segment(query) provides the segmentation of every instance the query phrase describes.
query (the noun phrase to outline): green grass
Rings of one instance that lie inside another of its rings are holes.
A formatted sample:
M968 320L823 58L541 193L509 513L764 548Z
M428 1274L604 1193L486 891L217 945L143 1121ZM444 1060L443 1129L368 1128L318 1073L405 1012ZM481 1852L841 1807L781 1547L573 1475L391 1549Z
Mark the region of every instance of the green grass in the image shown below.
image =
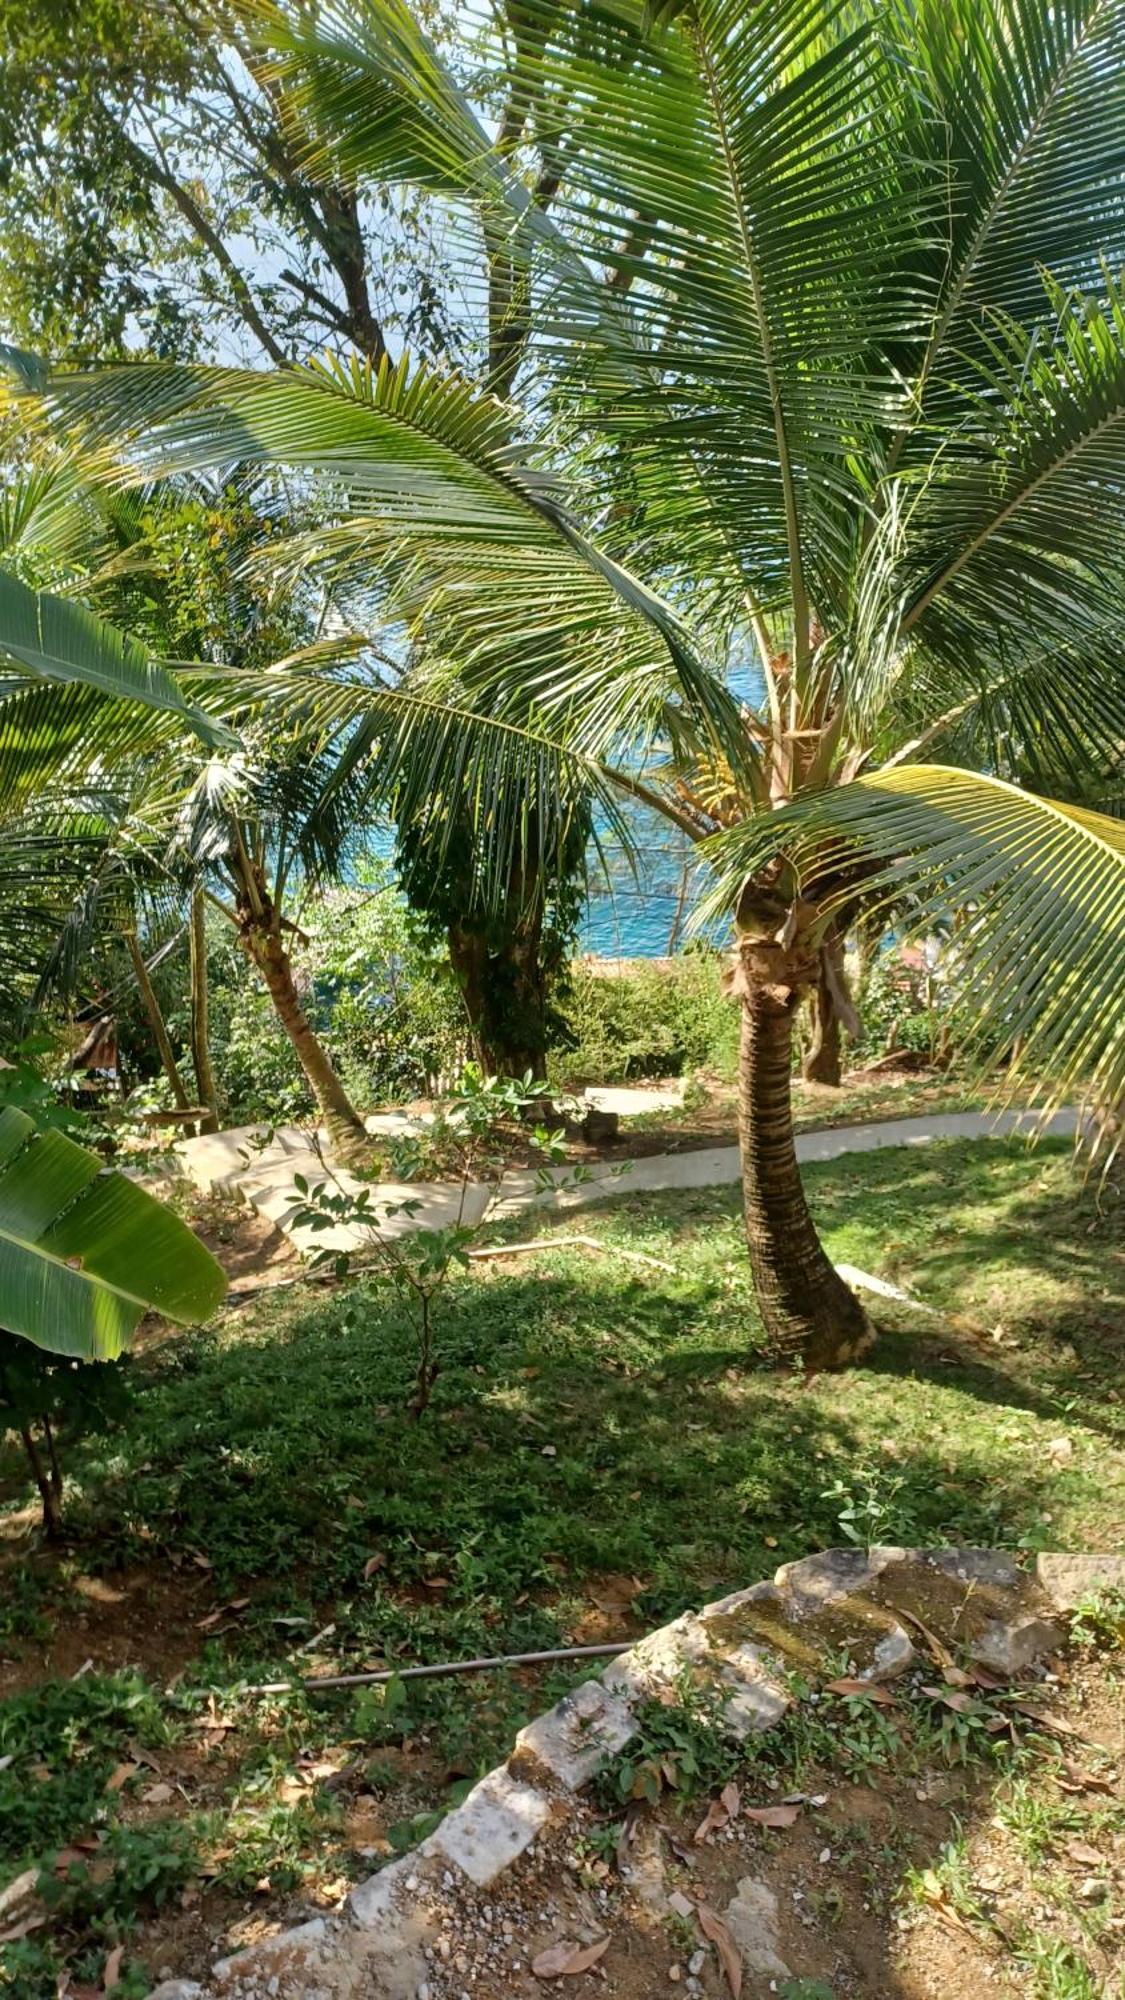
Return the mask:
M176 1337L131 1364L135 1406L119 1431L70 1448L72 1565L106 1575L116 1566L185 1581L185 1652L196 1652L172 1695L142 1689L147 1730L192 1731L210 1694L231 1722L228 1764L177 1817L191 1852L237 1894L264 1878L283 1891L327 1859L346 1874L370 1866L348 1849L331 1794L284 1802L278 1787L300 1751L359 1738L369 1791L396 1790L378 1760L407 1740L426 1744L392 1840L408 1843L466 1781L505 1753L514 1727L552 1699L567 1676L432 1683L401 1696L248 1697L244 1683L309 1669L296 1647L331 1622L328 1657L348 1666L436 1659L563 1644L608 1576L638 1579L634 1617L648 1626L850 1533L883 1540L1100 1548L1125 1542L1125 1406L1117 1401L1125 1294L1125 1225L1110 1192L1082 1186L1066 1146L981 1141L850 1157L807 1171L810 1194L833 1256L905 1285L978 1335L950 1339L945 1322L878 1305L885 1337L863 1371L806 1385L765 1367L732 1190L619 1200L582 1218L609 1254L561 1252L474 1271L442 1305L446 1363L428 1416L417 1425L403 1415L414 1366L407 1325L372 1284L279 1292L225 1316L212 1332ZM76 1792L41 1786L11 1824L0 1880L105 1815L102 1765L122 1748L105 1716L70 1718L56 1682L17 1702L9 1728L47 1732L36 1754L52 1771L80 1744ZM187 1866L178 1850L119 1871L129 1893L87 1916L76 1902L67 1950L125 1935ZM26 1585L4 1630L4 1652L43 1645L35 1594ZM193 1628L213 1603L250 1597L219 1639ZM0 1949L15 2000L31 2000L11 1974L11 1954L45 1951L38 1938ZM28 1499L15 1456L0 1462L11 1507ZM670 1262L674 1276L613 1257L615 1244ZM146 1837L159 1846L161 1820L147 1817Z

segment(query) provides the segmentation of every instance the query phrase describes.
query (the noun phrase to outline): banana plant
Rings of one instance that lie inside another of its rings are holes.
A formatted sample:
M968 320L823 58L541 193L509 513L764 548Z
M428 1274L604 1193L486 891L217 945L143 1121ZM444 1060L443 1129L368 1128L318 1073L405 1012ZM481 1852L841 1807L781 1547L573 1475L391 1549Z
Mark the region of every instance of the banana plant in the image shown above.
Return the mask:
M111 1405L113 1383L58 1364L112 1362L124 1352L144 1312L155 1310L180 1323L204 1322L224 1298L228 1281L219 1263L174 1212L54 1126L41 1127L14 1102L0 1107L0 1417L17 1430L41 1497L45 1531L54 1540L62 1534L63 1477L51 1417L62 1411L88 1418L93 1405Z
M113 1361L124 1351L143 1313L153 1309L182 1324L208 1319L226 1294L226 1276L214 1257L175 1213L117 1170L109 1170L97 1156L58 1130L39 1130L27 1113L10 1104L0 1110L0 1326L50 1353L82 1361Z

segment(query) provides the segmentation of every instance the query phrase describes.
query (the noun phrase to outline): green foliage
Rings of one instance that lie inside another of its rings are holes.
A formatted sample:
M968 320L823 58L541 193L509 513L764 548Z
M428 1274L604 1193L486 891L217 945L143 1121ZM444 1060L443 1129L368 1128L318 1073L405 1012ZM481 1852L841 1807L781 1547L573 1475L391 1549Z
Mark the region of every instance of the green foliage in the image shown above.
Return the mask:
M686 1677L677 1689L675 1703L645 1702L636 1710L637 1734L624 1751L599 1777L596 1791L607 1805L641 1798L656 1805L665 1791L689 1799L718 1788L737 1772L742 1756L723 1733L719 1705L692 1687Z
M0 1773L0 1866L13 1874L69 1844L111 1809L116 1795L107 1793L107 1782L133 1742L157 1748L169 1734L157 1695L139 1675L121 1672L112 1674L91 1673L71 1682L52 1682L0 1704L0 1757L13 1759Z
M375 1265L393 1286L415 1326L419 1353L412 1410L419 1417L426 1409L443 1360L440 1336L434 1325L434 1304L457 1271L468 1271L470 1248L480 1240L501 1190L513 1128L537 1110L553 1111L549 1087L528 1074L522 1079L483 1074L474 1064L466 1064L456 1087L431 1127L390 1143L392 1171L398 1181L450 1181L460 1193L454 1218L444 1225L400 1228L399 1219L414 1220L423 1205L418 1198L378 1202L368 1186L353 1191L325 1169L326 1178L312 1184L299 1174L294 1181L300 1199L293 1212L296 1223L315 1232L345 1228L362 1231L361 1261ZM522 1134L542 1163L561 1161L564 1134L539 1124ZM550 1176L544 1163L538 1170L538 1182L544 1193L579 1184L587 1175L580 1166L562 1180ZM340 1276L347 1273L353 1252L326 1248L312 1262L332 1265ZM466 1202L481 1185L489 1190L482 1208L470 1210Z
M574 967L564 1008L565 1042L552 1054L552 1073L569 1082L622 1082L641 1077L683 1074L695 1068L712 1069L727 1077L733 1073L737 1058L738 1010L722 993L720 954L692 949L666 962L635 961L623 977L610 976L589 961L579 961Z

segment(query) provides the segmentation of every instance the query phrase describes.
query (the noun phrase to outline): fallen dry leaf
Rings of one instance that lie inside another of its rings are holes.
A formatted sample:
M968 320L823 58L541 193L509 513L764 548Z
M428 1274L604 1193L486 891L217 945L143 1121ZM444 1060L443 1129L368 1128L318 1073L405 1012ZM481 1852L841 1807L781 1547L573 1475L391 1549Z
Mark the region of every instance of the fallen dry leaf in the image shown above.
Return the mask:
M703 1935L715 1944L733 2000L738 2000L742 1990L742 1962L731 1933L727 1926L707 1904L699 1903L696 1907L696 1913Z
M563 1941L539 1954L532 1962L531 1970L536 1977L546 1979L580 1975L589 1970L598 1963L608 1949L610 1939L606 1936L593 1944L585 1946L569 1941Z
M0 1893L0 1917L5 1916L33 1893L39 1876L39 1868L30 1868L14 1878Z
M28 1935L45 1924L47 1920L44 1915L32 1915L0 1932L0 1944L17 1941Z
M970 1712L975 1706L974 1699L968 1694L933 1685L925 1685L921 1690L923 1694L942 1703L950 1709L958 1713Z
M150 1805L157 1805L169 1802L174 1795L174 1788L166 1782L162 1781L147 1788L142 1795L142 1803Z
M1066 1774L1065 1779L1057 1776L1056 1781L1061 1789L1073 1793L1092 1791L1113 1796L1113 1784L1103 1776L1084 1772L1082 1768L1067 1760L1063 1760L1063 1768Z
M379 1552L368 1558L364 1565L363 1574L364 1581L368 1580L378 1571L387 1565L387 1556L383 1553Z
M800 1815L800 1807L794 1803L761 1807L742 1807L743 1817L763 1826L774 1828L785 1828L791 1826Z
M1015 1699L1009 1704L1015 1711L1038 1723L1050 1732L1076 1737L1082 1740L1092 1741L1095 1739L1083 1738L1083 1733L1066 1719L1033 1703Z
M107 1782L106 1789L112 1792L118 1792L137 1771L139 1767L135 1762L126 1762L118 1765L114 1770Z
M703 1819L694 1831L693 1840L696 1845L708 1843L713 1835L727 1826L731 1816L719 1800L712 1800Z
M1092 1868L1101 1868L1105 1862L1105 1857L1087 1843L1080 1840L1074 1840L1066 1844L1065 1852L1069 1858L1084 1866Z
M898 1607L896 1616L903 1618L920 1632L935 1658L943 1668L947 1670L955 1665L954 1657L947 1646L914 1614Z
M122 1963L124 1956L124 1946L118 1943L108 1955L103 1974L103 1991L107 1994L120 1984Z
M847 1697L865 1697L880 1705L895 1705L895 1697L884 1687L860 1679L842 1678L826 1684L825 1691Z
M741 1807L741 1796L737 1784L731 1781L723 1789L720 1795L720 1801L732 1821L738 1817Z

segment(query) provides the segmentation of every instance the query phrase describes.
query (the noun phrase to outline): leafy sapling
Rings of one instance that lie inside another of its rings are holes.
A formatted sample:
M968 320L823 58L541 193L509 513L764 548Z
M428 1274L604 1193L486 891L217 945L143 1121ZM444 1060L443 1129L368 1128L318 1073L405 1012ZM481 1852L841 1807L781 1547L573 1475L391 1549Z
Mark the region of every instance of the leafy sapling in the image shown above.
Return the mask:
M410 1314L417 1338L417 1365L411 1411L418 1419L427 1407L443 1361L434 1325L435 1301L457 1271L468 1268L471 1251L496 1213L517 1127L521 1146L536 1152L535 1193L543 1196L579 1186L592 1176L580 1165L561 1177L555 1172L564 1155L565 1133L544 1122L557 1110L550 1086L527 1073L522 1079L486 1075L475 1065L466 1065L456 1088L430 1126L388 1144L392 1170L399 1181L452 1183L452 1220L434 1227L417 1223L426 1204L418 1197L380 1201L377 1189L341 1180L314 1141L326 1178L313 1184L302 1175L293 1177L300 1199L293 1221L316 1232L349 1230L359 1241L344 1248L325 1246L312 1260L313 1268L331 1266L341 1277L356 1267L378 1272L392 1283ZM529 1123L537 1111L543 1122Z

